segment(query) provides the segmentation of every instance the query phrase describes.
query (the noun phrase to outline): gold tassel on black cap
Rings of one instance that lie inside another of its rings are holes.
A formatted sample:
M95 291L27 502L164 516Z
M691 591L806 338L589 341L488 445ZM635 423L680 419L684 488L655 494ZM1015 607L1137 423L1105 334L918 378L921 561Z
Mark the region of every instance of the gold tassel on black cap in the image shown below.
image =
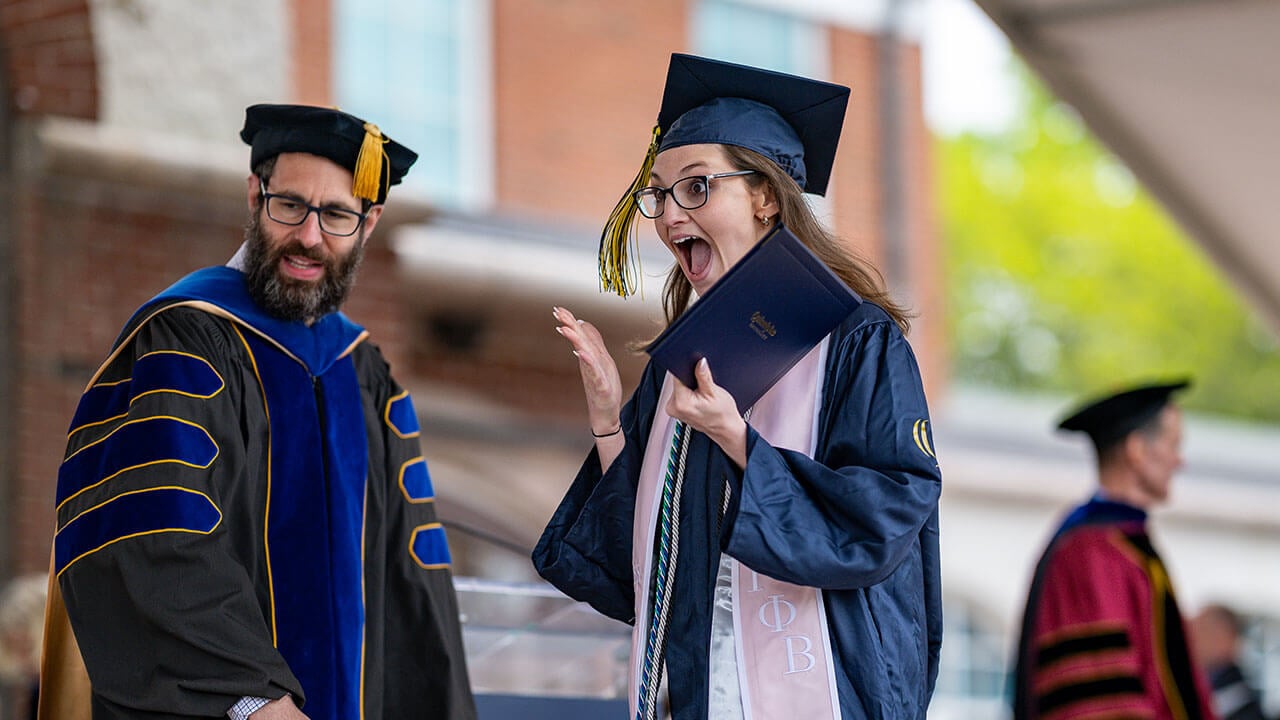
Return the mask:
M599 249L599 273L602 290L614 292L622 297L627 297L636 291L639 264L637 247L633 257L629 257L635 240L634 228L638 206L634 196L635 192L647 186L656 157L661 129L655 125L646 156L638 173L611 213L603 229Z
M388 140L382 136L379 128L371 123L364 123L365 134L357 157L353 175L353 185L352 194L358 198L366 199L373 203L377 203L381 194L387 189L389 182L389 160L382 146Z

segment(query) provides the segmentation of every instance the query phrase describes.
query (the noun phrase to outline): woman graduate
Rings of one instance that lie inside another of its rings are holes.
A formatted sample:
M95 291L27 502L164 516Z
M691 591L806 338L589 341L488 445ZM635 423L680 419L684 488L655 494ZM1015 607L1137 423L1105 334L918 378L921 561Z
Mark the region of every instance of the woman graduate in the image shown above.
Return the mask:
M625 406L615 365L597 329L556 307L558 330L578 357L595 445L532 553L538 572L566 593L611 617L634 624L630 682L632 717L653 719L664 671L673 718L924 718L936 677L941 630L937 508L941 485L917 363L905 337L906 315L878 285L878 272L846 251L818 222L801 193L825 193L850 90L837 85L684 55L673 55L654 136L643 168L611 217L601 242L601 277L606 288L628 295L634 276L625 256L636 209L655 222L656 233L675 258L663 296L668 325L687 309L692 292L702 296L777 223L784 223L865 301L742 416L705 361L696 368L697 388L688 388L650 363Z

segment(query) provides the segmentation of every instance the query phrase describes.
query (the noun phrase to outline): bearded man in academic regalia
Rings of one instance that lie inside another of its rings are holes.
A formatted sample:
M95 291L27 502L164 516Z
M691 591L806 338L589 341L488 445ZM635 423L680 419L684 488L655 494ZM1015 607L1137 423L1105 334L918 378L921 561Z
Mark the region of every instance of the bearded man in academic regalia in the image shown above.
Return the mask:
M59 479L41 711L42 719L195 718L351 720L357 718L474 718L445 533L435 514L431 481L419 447L417 414L366 331L338 312L351 286L366 242L381 216L389 186L399 182L417 155L359 118L329 108L257 104L248 108L241 138L251 146L246 242L228 265L197 270L138 309L85 391L71 425Z

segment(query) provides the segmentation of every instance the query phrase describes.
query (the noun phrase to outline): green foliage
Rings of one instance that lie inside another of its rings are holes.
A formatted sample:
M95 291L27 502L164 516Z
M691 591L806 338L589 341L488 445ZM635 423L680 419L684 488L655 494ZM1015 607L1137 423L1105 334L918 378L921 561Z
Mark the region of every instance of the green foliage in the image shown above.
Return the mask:
M1190 375L1197 381L1185 404L1194 409L1255 419L1280 420L1280 355L1275 338L1245 306L1220 273L1136 182L1127 169L1091 138L1071 108L1057 102L1024 74L1026 91L1020 119L1009 129L992 137L969 134L937 140L947 278L947 320L956 379L1006 387L1088 394L1142 379Z

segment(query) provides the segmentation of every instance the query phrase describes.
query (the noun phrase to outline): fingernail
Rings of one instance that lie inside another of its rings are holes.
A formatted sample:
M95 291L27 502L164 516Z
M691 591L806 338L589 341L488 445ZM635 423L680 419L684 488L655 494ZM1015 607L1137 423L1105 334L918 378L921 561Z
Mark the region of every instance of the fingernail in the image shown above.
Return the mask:
M575 357L579 357L579 352L575 350L571 350L571 352Z
M555 329L557 333L563 335L563 332L564 328L558 325Z
M585 321L581 319L577 319L576 323L577 322L579 324L583 324Z

